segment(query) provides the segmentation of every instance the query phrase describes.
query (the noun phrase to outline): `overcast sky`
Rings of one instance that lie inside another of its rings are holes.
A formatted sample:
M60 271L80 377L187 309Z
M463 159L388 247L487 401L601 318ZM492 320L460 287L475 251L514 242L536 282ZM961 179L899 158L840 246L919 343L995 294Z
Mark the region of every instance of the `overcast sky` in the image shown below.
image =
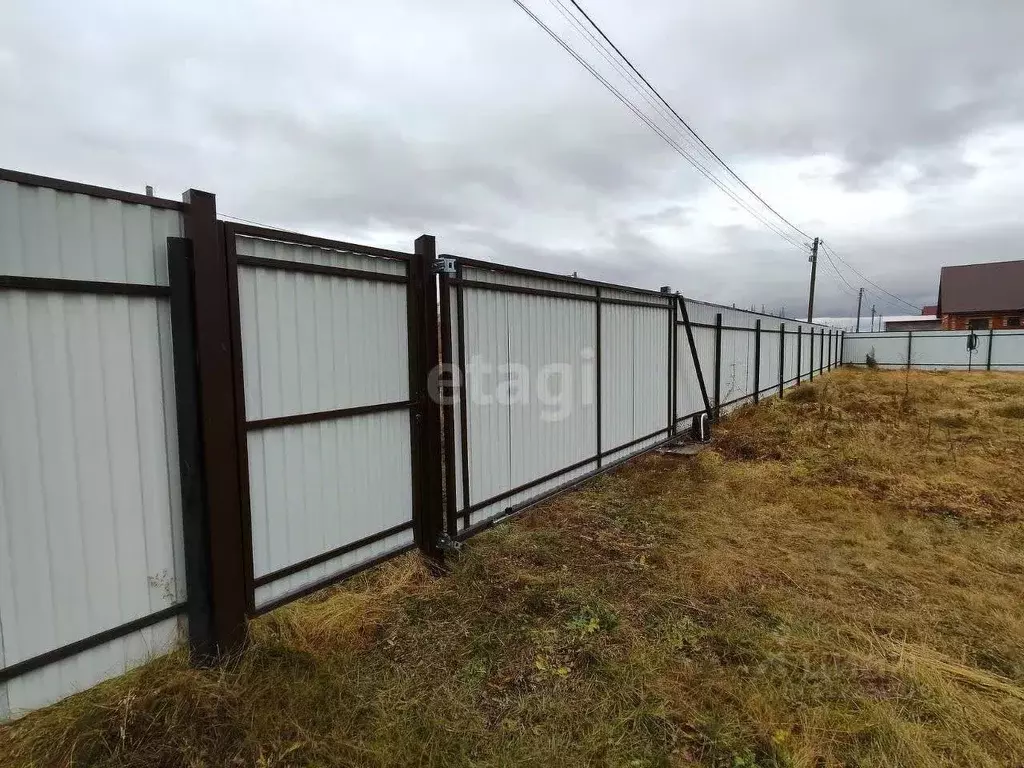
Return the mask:
M434 233L445 252L650 287L666 284L696 298L804 312L809 266L805 256L764 228L703 179L561 50L510 0L218 2L193 0L153 3L0 1L0 166L138 191L150 183L161 196L177 198L189 186L216 192L220 212L276 226L408 249L417 233ZM807 233L820 236L872 280L917 304L934 303L941 264L1024 258L1024 3L1014 0L717 0L585 0L584 7L697 131L764 198ZM855 305L824 260L819 271L818 314L850 315ZM526 3L554 25L561 18L548 0ZM577 36L569 39L594 62L600 59Z

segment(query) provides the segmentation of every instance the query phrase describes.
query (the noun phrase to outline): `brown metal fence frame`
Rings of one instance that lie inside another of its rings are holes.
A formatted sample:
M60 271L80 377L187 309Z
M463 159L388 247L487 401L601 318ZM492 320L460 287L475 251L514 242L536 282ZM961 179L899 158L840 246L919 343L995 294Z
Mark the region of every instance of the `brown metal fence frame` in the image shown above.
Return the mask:
M457 509L455 492L445 492L447 531L452 538L465 540L503 520L579 484L583 481L617 466L634 456L625 457L608 464L604 459L661 435L665 438L645 450L651 450L675 438L674 397L676 368L673 348L675 308L678 296L669 292L642 289L471 259L446 257L454 260L451 273L443 269L440 284L442 306L450 313L451 303L445 296L453 286L456 292L458 364L459 378L465 377L465 310L464 291L469 290L491 291L558 298L594 304L596 309L596 453L581 460L471 504L468 438L469 427L464 386L460 395L460 428L458 441L454 429L445 429L445 465L454 467L446 477L453 477L456 451L461 454L462 509ZM601 354L601 307L606 304L667 310L668 315L669 361L666 383L666 426L655 431L610 449L604 449L602 441ZM463 273L465 267L593 288L593 294L581 294L562 290L512 285L465 279ZM595 463L596 469L527 500L505 508L483 521L470 525L470 517L473 513L584 467ZM620 298L604 295L607 290L626 292L658 301ZM450 342L441 346L448 349L448 355L442 357L442 365L452 365ZM463 521L463 529L459 531L456 522L461 517ZM441 323L450 328L450 315Z
M724 329L720 312L713 327L717 335L714 400L709 397L692 330L684 298L667 290L658 292L469 259L437 258L433 236L418 237L412 254L260 227L219 221L214 194L190 189L181 203L0 169L0 180L181 211L185 238L168 238L169 287L0 275L0 289L163 297L170 300L188 601L0 669L0 683L187 611L193 657L199 664L238 650L245 642L247 619L304 596L415 547L433 562L442 559L447 538L464 538L675 439L682 422L704 413L717 416L721 408L793 383L784 379L786 329L735 328L756 334L756 391L723 404L720 400L721 334ZM466 397L460 393L458 415L453 405L441 406L441 386L455 386L451 377L444 383L435 371L457 370L461 385L465 369L465 290L506 291L594 303L596 310L596 446L592 456L471 505ZM409 396L407 400L246 421L238 272L240 266L407 284ZM254 576L247 434L251 431L397 409L409 410L413 499L409 521L258 577ZM605 447L602 426L602 307L605 303L667 310L668 372L666 379L666 426L612 448ZM407 265L405 276L238 255L235 241L242 236L394 259ZM256 608L255 588L411 528L416 543L381 555ZM682 359L677 350L678 326L684 325L704 407L692 414L678 415L677 384ZM589 286L593 294L514 286L464 279L463 267ZM470 514L590 464L597 468L470 526ZM780 381L764 389L760 386L761 333L780 332ZM844 335L829 331L829 366L841 364ZM607 462L607 458L659 438L639 452ZM798 326L796 383L800 383L802 329ZM461 484L463 509L457 509L455 485ZM823 328L818 371L825 369ZM636 299L609 295L612 291L626 292ZM456 450L460 452L461 478L456 471ZM452 328L452 288L457 322Z

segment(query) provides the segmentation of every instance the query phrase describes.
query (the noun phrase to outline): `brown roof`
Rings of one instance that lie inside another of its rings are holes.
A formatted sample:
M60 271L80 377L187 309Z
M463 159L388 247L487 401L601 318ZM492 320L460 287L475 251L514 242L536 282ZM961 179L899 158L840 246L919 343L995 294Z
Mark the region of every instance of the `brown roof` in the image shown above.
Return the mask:
M938 305L940 313L953 313L1015 311L1024 309L1024 260L942 267L940 275Z

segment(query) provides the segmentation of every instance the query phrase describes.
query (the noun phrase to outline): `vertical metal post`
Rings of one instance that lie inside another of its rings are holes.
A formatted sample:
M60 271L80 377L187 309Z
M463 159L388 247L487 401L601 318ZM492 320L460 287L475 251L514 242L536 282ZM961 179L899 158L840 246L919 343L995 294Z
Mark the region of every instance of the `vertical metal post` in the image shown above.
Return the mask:
M754 389L753 398L755 403L758 403L760 398L760 378L761 356L761 326L762 320L758 318L755 324L755 355L754 378Z
M671 367L670 381L671 391L671 431L673 435L677 432L678 412L678 367L679 363L678 356L678 291L670 299L670 335L671 353L670 357Z
M447 377L447 382L438 381L439 391L443 398L442 418L445 524L448 535L454 537L458 533L457 518L455 418L454 399L456 395L461 399L466 395L462 380L463 372L455 367L452 348L451 297L451 274L444 265L454 264L454 257L442 255L442 265L438 277L438 286L440 321L440 345L441 365L440 374Z
M991 324L989 330L988 344L987 357L986 370L990 371L992 363L992 349L994 334Z
M798 324L797 333L797 349L796 372L796 383L798 386L801 382L802 352L802 326Z
M251 613L255 611L254 569L251 530L251 508L248 451L248 440L246 426L240 304L238 286L238 270L235 233L232 224L218 222L218 230L226 264L228 291L228 307L232 345L236 443L238 451L238 481L243 543L243 560L246 584L247 610Z
M228 264L218 229L214 194L191 189L184 194L184 234L192 242L193 265L193 294L202 450L202 470L208 518L211 646L211 655L231 653L241 648L246 638L246 612L252 600L246 565L244 524L239 480L241 472L238 441L235 372Z
M720 416L721 398L720 400L721 378L721 356L722 328L722 312L716 313L715 334L715 364L714 387L714 418L717 422Z
M819 353L819 373L823 372L825 368L825 329L822 329L820 334Z
M912 331L908 330L907 358L906 368L908 371L911 369L912 349Z
M212 584L210 579L209 512L203 480L199 393L194 317L192 249L190 240L182 238L167 238L167 248L173 364L177 426L177 437L182 507L182 521L188 612L190 656L196 663L205 663L217 654L213 623Z
M464 289L462 284L463 268L460 261L456 266L456 309L458 317L457 324L458 364L461 378L460 407L460 440L461 480L463 508L468 510L471 503L469 453L468 398L469 388L465 349L465 314ZM470 512L464 513L463 526L468 527L470 523Z
M667 388L666 397L666 415L668 435L673 434L675 425L674 416L674 408L673 404L674 396L673 361L675 319L673 310L675 299L670 286L662 286L661 293L665 295L668 301L667 354L666 384Z
M815 370L814 362L814 341L815 335L813 327L809 331L808 338L809 346L809 381L813 383Z
M840 368L844 364L844 360L845 340L846 331L845 330L841 332L840 337L839 362Z
M433 272L437 246L433 236L423 235L415 240L414 258L410 262L410 400L414 403L410 413L413 420L413 525L415 541L421 553L435 562L444 559L438 543L444 527L442 492L442 471L441 410L437 388L437 376L431 376L431 371L440 363L437 290Z
M596 347L595 360L596 370L595 374L596 398L596 446L597 468L602 467L602 342L602 294L601 287L596 287Z
M785 381L785 344L786 332L784 323L780 323L779 331L780 335L779 371L779 397L784 397Z

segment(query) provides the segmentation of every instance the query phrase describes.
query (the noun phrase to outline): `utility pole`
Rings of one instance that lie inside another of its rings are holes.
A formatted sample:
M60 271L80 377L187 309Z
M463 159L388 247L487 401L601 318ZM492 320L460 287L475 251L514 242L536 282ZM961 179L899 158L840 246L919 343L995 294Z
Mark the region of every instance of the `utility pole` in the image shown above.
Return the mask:
M814 237L811 254L809 260L811 263L811 270L807 320L808 323L813 322L814 297L816 276L816 270L818 250L820 241L818 237Z
M862 302L864 291L863 287L860 287L858 298L857 313L856 332L860 333L860 326L861 312Z
M876 310L875 305L872 305L871 312L871 332L874 332L875 328L875 320Z

